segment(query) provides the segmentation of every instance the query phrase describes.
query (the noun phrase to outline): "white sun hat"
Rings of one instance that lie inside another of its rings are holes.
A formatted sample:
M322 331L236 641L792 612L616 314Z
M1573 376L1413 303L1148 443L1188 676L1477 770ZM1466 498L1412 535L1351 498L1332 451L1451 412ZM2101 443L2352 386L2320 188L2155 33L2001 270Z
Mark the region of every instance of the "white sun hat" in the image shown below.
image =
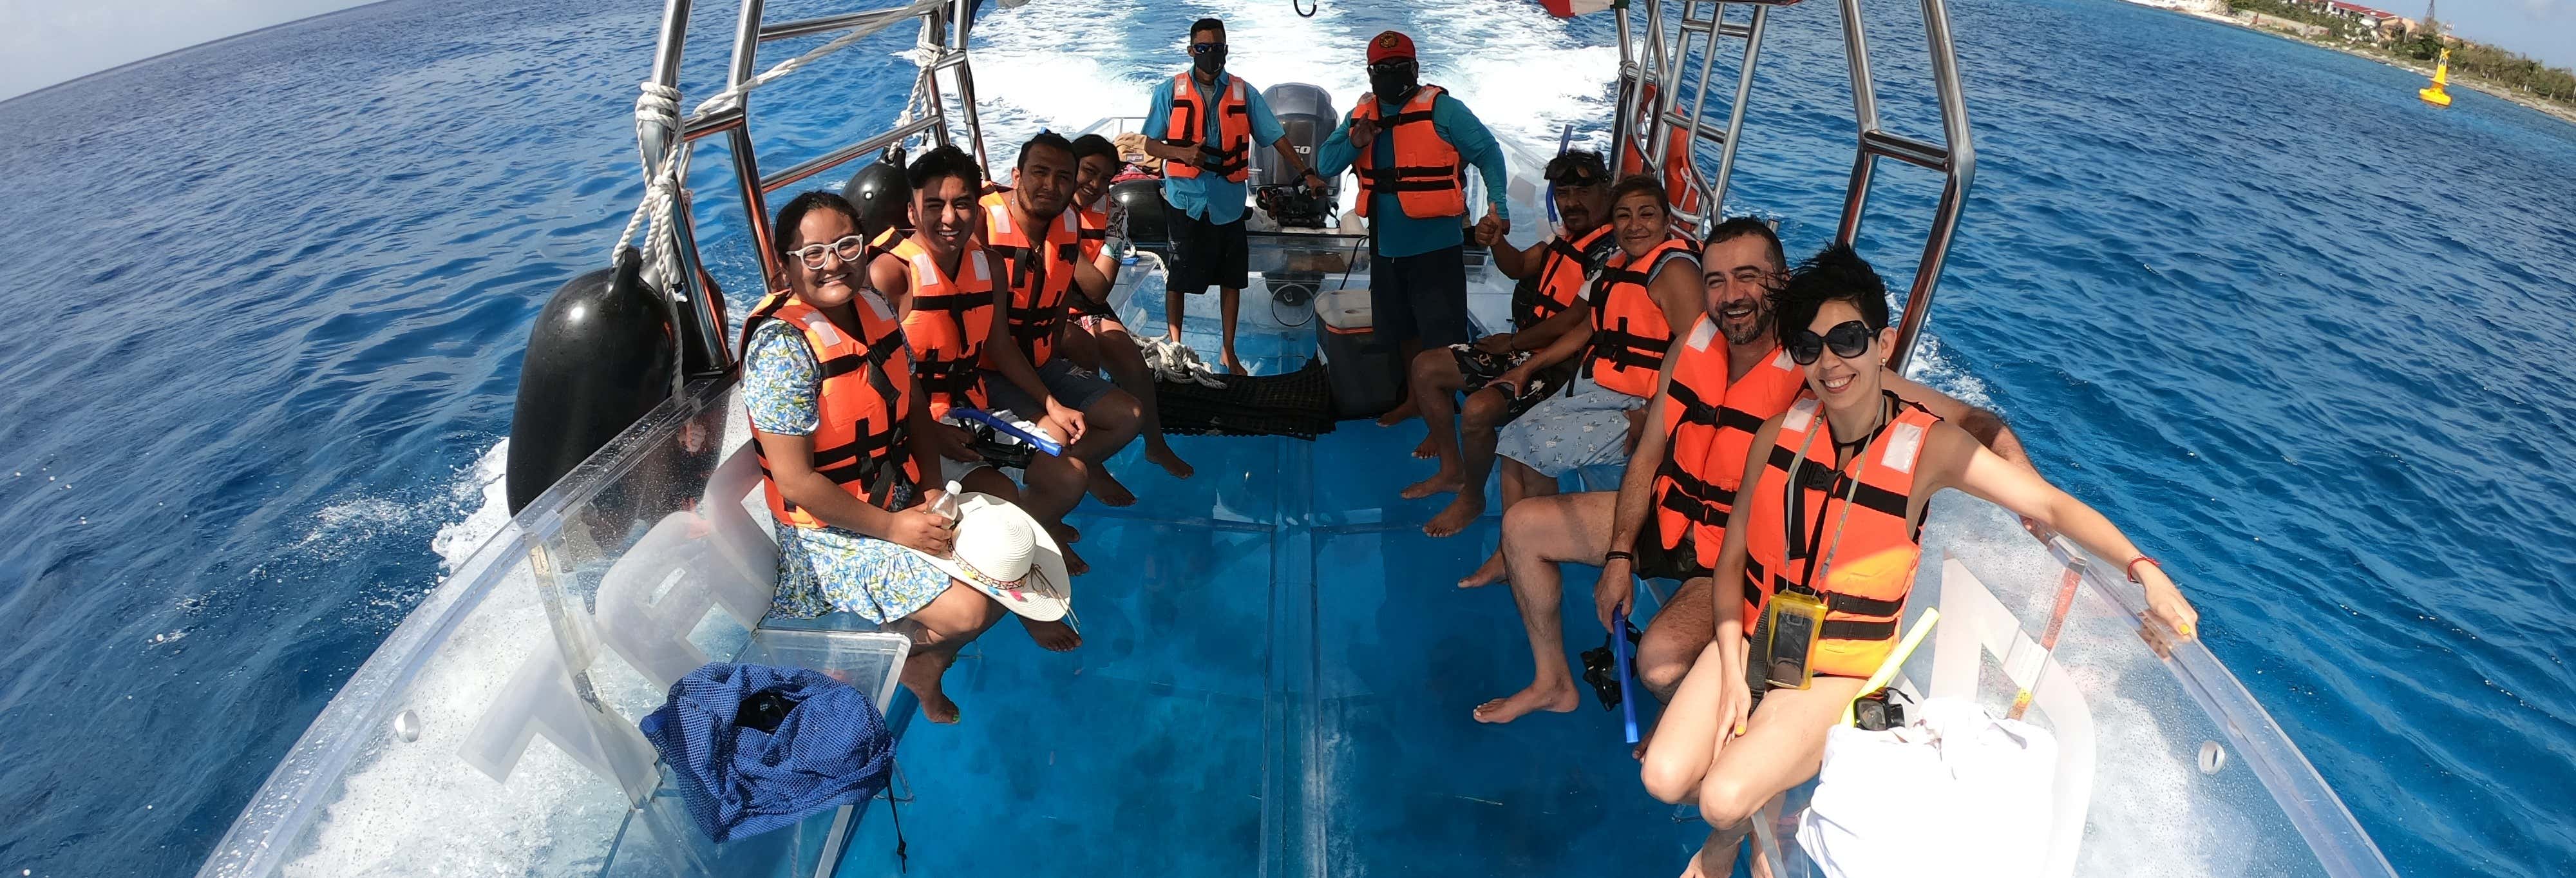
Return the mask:
M952 553L947 558L913 550L953 578L981 590L1011 612L1036 621L1057 621L1068 614L1071 598L1070 580L1061 548L1047 531L1016 505L988 494L962 491L952 482L937 509L953 516L957 523Z

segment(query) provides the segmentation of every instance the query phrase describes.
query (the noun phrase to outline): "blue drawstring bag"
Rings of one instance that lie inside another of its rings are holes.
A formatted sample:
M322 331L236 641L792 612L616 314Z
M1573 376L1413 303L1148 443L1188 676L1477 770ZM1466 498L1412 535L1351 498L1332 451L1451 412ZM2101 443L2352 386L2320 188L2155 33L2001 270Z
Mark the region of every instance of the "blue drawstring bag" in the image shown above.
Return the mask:
M871 798L886 788L893 766L894 740L879 711L863 693L812 669L710 663L692 672L671 686L667 702L638 725L674 773L679 791L693 819L712 840L721 843L789 826L815 813Z

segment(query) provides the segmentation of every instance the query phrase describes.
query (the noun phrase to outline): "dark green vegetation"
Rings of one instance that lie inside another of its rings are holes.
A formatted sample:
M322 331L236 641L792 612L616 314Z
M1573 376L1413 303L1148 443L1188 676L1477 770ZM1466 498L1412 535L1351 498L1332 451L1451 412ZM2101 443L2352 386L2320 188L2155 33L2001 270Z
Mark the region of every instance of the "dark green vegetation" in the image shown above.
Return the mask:
M2392 25L2385 27L2327 12L2319 4L2297 0L2228 0L2232 10L2252 12L2326 28L2329 36L2318 41L2334 43L2393 59L2433 62L2446 43L2452 50L2450 65L2453 78L2519 93L2576 110L2576 74L2564 68L2550 67L2532 58L2497 47L2444 35L2439 21L2427 21L2410 32Z

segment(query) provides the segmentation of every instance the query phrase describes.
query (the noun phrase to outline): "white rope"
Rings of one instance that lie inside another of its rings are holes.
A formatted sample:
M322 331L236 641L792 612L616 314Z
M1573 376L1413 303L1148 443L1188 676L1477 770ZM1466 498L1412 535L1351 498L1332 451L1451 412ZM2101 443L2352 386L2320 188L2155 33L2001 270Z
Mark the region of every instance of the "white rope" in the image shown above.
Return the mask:
M641 231L646 232L643 248L643 279L663 290L666 296L675 295L682 273L675 249L674 212L683 187L690 145L678 109L680 90L649 81L640 83L634 114L641 143L655 126L670 133L667 149L648 166L646 192L611 249L611 258ZM792 73L821 58L841 50L900 21L916 18L949 4L952 0L917 0L900 15L879 19L878 23L853 28L848 33L709 97L695 108L698 116L736 107L749 92Z

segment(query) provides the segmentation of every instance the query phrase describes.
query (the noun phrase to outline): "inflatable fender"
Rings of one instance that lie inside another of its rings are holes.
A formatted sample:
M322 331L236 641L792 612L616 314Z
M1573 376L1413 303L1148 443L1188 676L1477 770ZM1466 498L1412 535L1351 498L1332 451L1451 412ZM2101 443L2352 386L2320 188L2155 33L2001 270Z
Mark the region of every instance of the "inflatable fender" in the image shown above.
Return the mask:
M670 395L677 361L676 337L668 308L641 279L641 255L630 246L619 250L612 267L584 273L560 286L540 312L531 328L512 420L506 475L507 506L514 516L542 492Z

